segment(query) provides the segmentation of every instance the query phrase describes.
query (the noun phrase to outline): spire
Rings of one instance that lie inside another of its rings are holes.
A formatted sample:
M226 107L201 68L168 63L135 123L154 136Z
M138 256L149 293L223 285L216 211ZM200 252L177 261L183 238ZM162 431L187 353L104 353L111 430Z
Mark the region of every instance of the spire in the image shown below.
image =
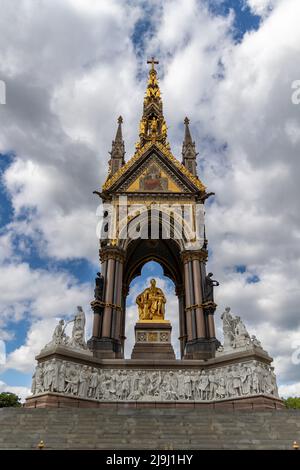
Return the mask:
M193 142L190 131L189 126L189 119L186 117L184 120L185 128L185 132L182 150L182 162L187 169L194 175L197 176L196 167L197 163L196 162L196 156L198 155L195 148L195 142Z
M110 153L111 157L110 161L109 162L110 172L110 176L111 176L118 171L120 167L124 165L125 161L125 148L123 139L122 134L122 126L123 120L122 116L119 116L118 121L118 126L115 139L112 143L112 149Z
M158 141L165 145L169 148L169 144L167 142L167 128L163 113L163 106L161 98L161 94L157 77L157 72L154 65L160 63L152 57L152 59L146 62L151 65L149 72L148 82L145 95L143 109L143 115L140 122L139 135L140 139L136 146L138 149L144 146L147 141Z
M184 143L185 145L190 144L192 144L192 139L189 127L189 122L190 122L188 118L186 116L184 120L185 128L185 134Z
M120 143L123 143L122 132L122 126L123 120L122 116L119 116L118 121L118 126L116 135L115 140L115 144L116 142Z

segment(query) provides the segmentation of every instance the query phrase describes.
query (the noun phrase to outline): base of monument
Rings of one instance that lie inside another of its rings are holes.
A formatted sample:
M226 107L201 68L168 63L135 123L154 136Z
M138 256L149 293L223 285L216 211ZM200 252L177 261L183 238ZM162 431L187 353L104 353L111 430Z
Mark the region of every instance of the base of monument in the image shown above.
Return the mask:
M24 406L27 408L106 408L104 409L143 408L153 409L162 408L191 409L225 410L229 411L240 410L250 410L285 409L283 402L279 399L265 395L255 396L251 397L219 400L206 402L196 401L131 401L99 401L91 399L81 398L63 395L58 393L48 392L36 396L27 398Z
M171 343L171 332L172 328L170 322L166 321L157 322L151 321L150 322L144 321L138 321L135 326L135 338L136 342L131 355L131 359L142 359L165 360L163 359L171 360L175 360L175 355L173 347Z
M37 357L38 363L32 386L33 395L27 398L26 407L62 407L66 406L79 407L123 406L144 407L190 407L238 409L255 409L282 408L283 404L278 395L275 375L271 366L272 359L264 350L254 347L248 349L222 354L218 357L206 360L180 360L164 358L157 359L152 355L151 359L98 359L89 351L72 350L64 346L59 345L53 348L45 350ZM151 329L142 331L138 328L139 333L151 333ZM158 342L154 347L161 347ZM166 325L167 333L170 326Z
M118 359L123 357L122 347L121 342L110 338L103 338L91 337L87 343L89 350L92 351L94 356L99 358L108 359Z
M217 349L220 345L220 342L215 338L205 339L207 338L197 338L199 339L189 341L186 343L184 355L183 359L209 359L214 357Z

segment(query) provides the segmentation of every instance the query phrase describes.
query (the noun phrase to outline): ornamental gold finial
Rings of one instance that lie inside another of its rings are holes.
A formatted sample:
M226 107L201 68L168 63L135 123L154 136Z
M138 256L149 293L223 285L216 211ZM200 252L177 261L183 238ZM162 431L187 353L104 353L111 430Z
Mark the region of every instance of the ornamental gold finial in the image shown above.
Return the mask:
M159 142L166 146L167 144L167 126L163 114L163 107L161 98L161 94L157 77L157 72L154 65L160 62L153 57L149 60L147 60L147 64L151 64L147 86L144 99L144 104L143 115L139 126L140 148L143 148L147 142Z

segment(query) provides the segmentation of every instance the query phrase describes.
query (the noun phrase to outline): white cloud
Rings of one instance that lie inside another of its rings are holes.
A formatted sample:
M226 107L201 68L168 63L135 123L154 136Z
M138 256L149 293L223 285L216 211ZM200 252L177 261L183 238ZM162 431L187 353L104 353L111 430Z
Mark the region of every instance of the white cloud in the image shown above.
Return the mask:
M279 396L282 397L286 398L291 397L299 397L300 395L300 381L299 383L286 385L283 385L279 387Z
M247 4L254 15L255 14L264 17L271 13L271 12L276 5L283 0L245 0L245 4Z
M14 393L21 398L21 402L24 402L26 397L28 397L30 393L30 389L26 387L19 386L15 386L7 385L5 382L1 381L0 382L0 393L3 392L9 392Z
M44 270L31 270L27 263L21 263L16 265L12 264L3 265L0 269L0 288L2 293L0 301L0 306L2 313L2 320L6 315L15 320L22 317L26 313L30 313L31 316L43 318L69 314L76 305L86 305L91 297L91 286L88 284L79 284L76 280L66 273L62 271L58 272L51 272Z

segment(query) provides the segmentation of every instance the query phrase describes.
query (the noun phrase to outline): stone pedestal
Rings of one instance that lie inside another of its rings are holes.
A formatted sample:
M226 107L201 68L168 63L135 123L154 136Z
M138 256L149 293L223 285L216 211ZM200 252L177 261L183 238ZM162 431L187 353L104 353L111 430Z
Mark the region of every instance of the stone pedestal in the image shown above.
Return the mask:
M131 359L175 359L175 355L171 341L171 332L172 328L169 321L162 321L158 322L152 321L138 321L135 326L135 345L131 355Z

